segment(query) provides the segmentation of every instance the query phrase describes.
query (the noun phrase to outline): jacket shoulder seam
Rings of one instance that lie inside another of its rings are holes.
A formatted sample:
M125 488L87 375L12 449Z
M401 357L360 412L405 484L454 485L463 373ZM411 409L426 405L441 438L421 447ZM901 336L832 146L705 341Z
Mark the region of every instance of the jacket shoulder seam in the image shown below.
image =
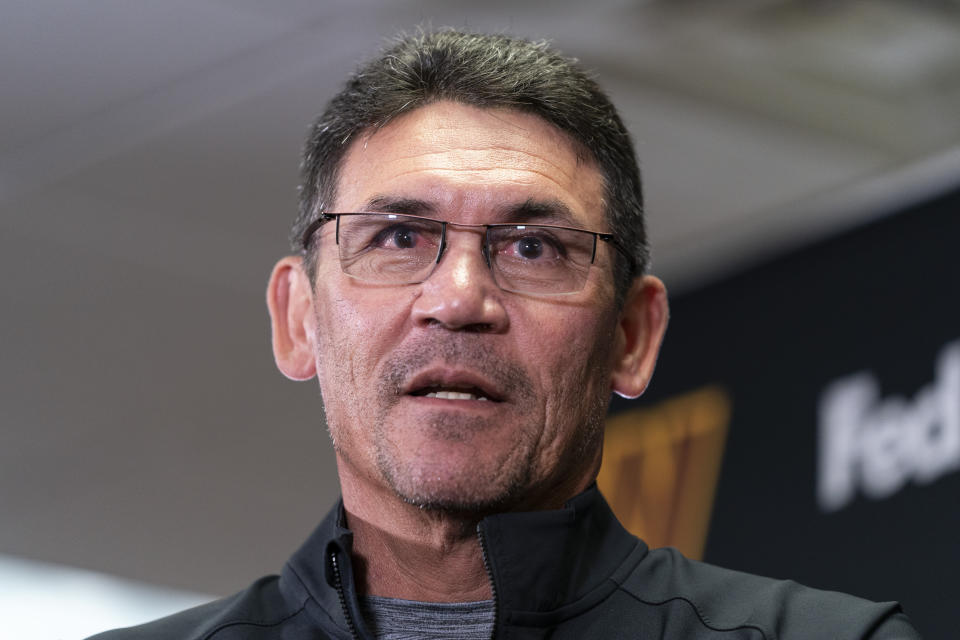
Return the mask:
M713 631L722 632L728 632L740 629L750 628L759 632L765 640L776 640L775 636L756 624L742 624L726 627L715 626L693 600L683 596L676 596L659 601L648 600L641 597L620 585L617 585L619 589L641 603L652 606L662 606L671 602L678 601L686 603L694 612L702 624L707 628Z
M270 622L262 620L256 620L252 619L246 620L235 620L223 623L202 636L203 640L209 640L222 630L234 626L246 625L267 628L277 626L293 618L298 615L305 609L307 600L304 600L296 610L278 620Z

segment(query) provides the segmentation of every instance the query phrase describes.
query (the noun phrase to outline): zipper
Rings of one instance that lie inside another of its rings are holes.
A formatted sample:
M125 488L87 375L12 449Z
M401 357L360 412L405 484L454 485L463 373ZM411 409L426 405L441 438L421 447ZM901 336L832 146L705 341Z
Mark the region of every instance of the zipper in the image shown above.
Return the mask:
M477 524L477 533L481 548L483 564L488 575L490 582L494 608L493 625L491 635L491 640L496 638L497 632L499 613L498 601L495 583L488 559L488 552L486 542L481 529L480 524Z
M334 584L345 619L352 638L355 640L360 640L355 624L347 606L345 594L344 595L341 573L336 553L335 551L331 551L330 556L330 561L334 576Z

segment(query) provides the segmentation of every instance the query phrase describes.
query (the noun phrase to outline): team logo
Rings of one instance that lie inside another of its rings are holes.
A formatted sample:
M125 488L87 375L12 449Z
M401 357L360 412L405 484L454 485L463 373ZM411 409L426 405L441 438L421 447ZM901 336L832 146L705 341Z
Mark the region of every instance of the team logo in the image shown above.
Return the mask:
M675 546L689 558L702 558L731 412L731 402L727 393L717 387L709 387L666 400L653 407L632 410L612 415L607 421L602 465L597 483L625 528L646 541L650 547Z

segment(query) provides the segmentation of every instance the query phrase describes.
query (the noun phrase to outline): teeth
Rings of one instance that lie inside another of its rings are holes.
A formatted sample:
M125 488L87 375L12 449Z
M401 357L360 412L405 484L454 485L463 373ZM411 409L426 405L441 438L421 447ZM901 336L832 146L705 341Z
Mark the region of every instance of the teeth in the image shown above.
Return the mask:
M437 392L433 392L426 394L426 397L453 400L471 400L488 401L487 397L479 396L470 393L451 391L439 391Z

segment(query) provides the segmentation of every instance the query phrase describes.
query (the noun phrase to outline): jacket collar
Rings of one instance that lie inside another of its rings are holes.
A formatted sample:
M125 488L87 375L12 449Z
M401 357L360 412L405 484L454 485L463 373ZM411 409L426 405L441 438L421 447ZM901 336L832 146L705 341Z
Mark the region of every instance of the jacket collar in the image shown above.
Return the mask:
M616 585L614 581L627 563L632 568L647 552L646 545L623 528L594 484L569 501L559 510L500 514L486 518L480 523L479 530L486 549L488 564L493 581L498 610L502 616L553 612L580 605L587 606L607 595Z
M621 526L594 484L557 510L498 514L482 519L478 530L493 588L499 624L552 624L594 604L615 589L620 575L628 573L647 553L647 546ZM350 559L353 535L346 527L342 501L332 509L305 543L290 559L283 571L281 586L289 597L302 602L328 625L332 622L345 633L349 626L344 610L348 610L354 624L363 633ZM344 600L342 605L336 588L338 571Z

